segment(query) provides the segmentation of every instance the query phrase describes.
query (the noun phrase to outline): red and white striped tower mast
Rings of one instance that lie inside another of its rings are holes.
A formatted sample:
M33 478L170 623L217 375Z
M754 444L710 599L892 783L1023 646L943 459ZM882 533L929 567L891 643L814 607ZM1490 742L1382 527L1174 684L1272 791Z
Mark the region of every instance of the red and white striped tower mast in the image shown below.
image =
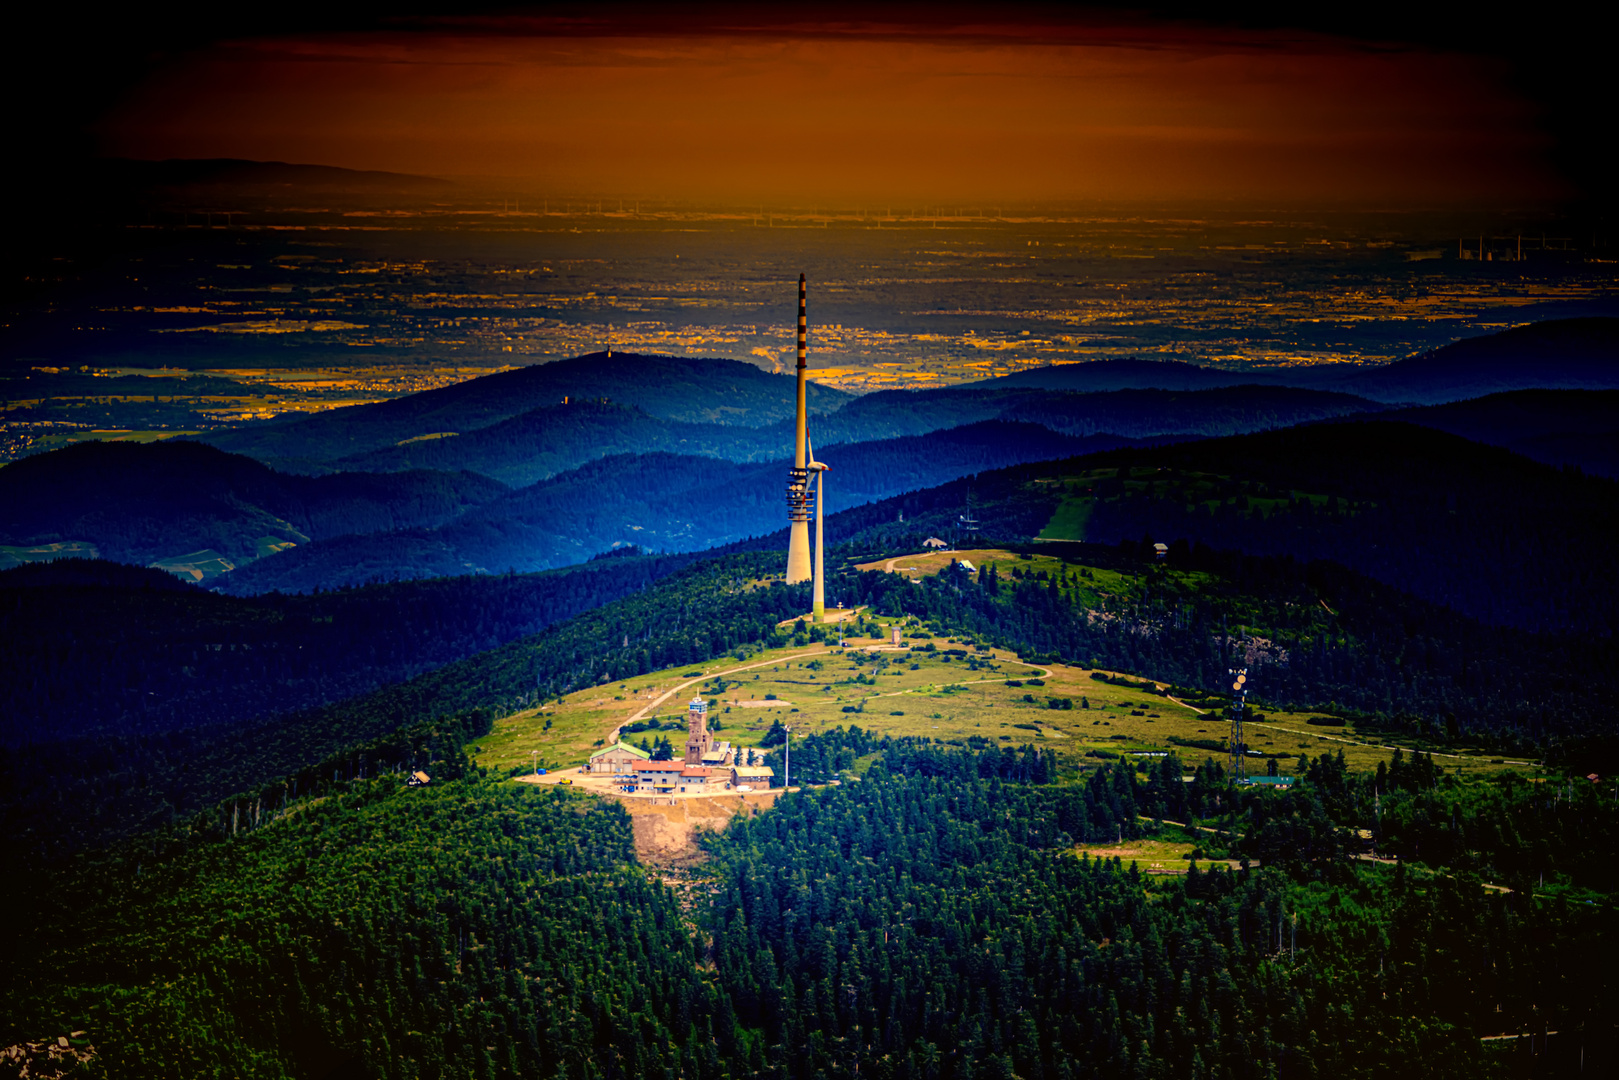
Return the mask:
M808 460L806 446L806 418L807 406L806 387L807 351L806 276L801 273L799 285L799 301L797 343L797 388L794 463L790 471L787 493L790 529L786 582L792 584L810 580L812 573L809 533L810 499Z

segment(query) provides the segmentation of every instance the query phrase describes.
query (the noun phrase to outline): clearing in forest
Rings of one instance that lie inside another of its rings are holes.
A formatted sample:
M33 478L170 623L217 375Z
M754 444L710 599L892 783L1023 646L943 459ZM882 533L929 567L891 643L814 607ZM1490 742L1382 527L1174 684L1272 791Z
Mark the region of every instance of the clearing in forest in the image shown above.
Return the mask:
M1095 843L1075 845L1075 854L1108 860L1117 857L1125 867L1135 862L1143 872L1154 874L1185 874L1192 863L1191 856L1196 849L1196 844L1176 838L1148 837L1119 843ZM1199 869L1206 869L1211 862L1234 867L1239 865L1236 861L1219 859L1198 859Z
M1228 723L1215 700L1197 709L1167 697L1161 685L1130 677L1127 685L1094 677L1119 675L1077 666L1027 663L1011 651L935 633L911 619L898 620L904 648L889 647L890 620L877 619L877 636L847 638L847 647L817 643L766 651L741 658L729 655L579 691L552 703L501 718L473 748L481 765L503 771L521 771L536 761L550 769L578 766L617 733L626 741L650 747L665 739L677 756L685 743L688 701L698 696L709 702L709 722L716 738L740 747L758 747L776 723L789 726L795 739L852 724L878 734L1006 746L1035 745L1051 750L1070 768L1121 760L1149 763L1173 751L1189 769L1210 756L1223 762ZM1274 756L1281 774L1294 775L1298 758L1343 750L1350 769L1372 770L1392 754L1379 737L1358 737L1352 725L1315 713L1264 709L1265 721L1248 723L1249 771L1263 774ZM1480 755L1435 756L1447 769L1488 772L1515 766Z

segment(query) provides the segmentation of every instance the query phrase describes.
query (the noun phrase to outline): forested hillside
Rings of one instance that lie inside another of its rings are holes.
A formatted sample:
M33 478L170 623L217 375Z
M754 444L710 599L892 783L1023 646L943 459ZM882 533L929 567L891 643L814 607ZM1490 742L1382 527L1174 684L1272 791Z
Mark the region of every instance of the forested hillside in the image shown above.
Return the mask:
M761 1074L798 1077L864 1070L891 1076L1464 1076L1490 1075L1493 1064L1476 1037L1555 1016L1609 1038L1614 979L1604 969L1613 910L1573 909L1483 893L1475 883L1439 877L1422 889L1326 856L1282 870L1196 873L1155 888L1115 861L1076 859L1065 850L1072 839L1135 828L1136 787L1132 772L1103 770L1081 787L1041 788L981 778L973 760L912 760L902 776L888 770L886 754L862 781L783 803L770 815L738 822L713 841L720 889L709 915L716 964L742 1024L762 1028Z
M1533 389L1500 393L1462 402L1406 409L1389 414L1388 418L1445 431L1474 441L1506 448L1535 460L1555 466L1573 466L1587 473L1619 479L1619 390L1545 390Z
M167 441L147 444L87 442L19 461L0 470L0 544L27 545L74 539L94 543L105 558L141 564L210 548L234 562L248 563L276 545L303 543L311 538L440 524L509 490L503 483L465 472L350 473L318 478L280 474L251 459L193 443Z
M1035 536L1112 543L1150 539L1297 559L1333 561L1403 591L1486 622L1554 633L1581 632L1610 637L1619 623L1619 567L1590 553L1604 549L1619 517L1619 483L1540 465L1510 452L1411 425L1369 421L1311 426L1186 444L1118 450L1083 458L999 470L848 512L827 525L867 549L917 550L928 535L956 536L957 520L972 503L981 535L1016 542Z
M810 740L806 752L845 751L869 760L863 779L793 796L708 838L709 858L683 899L635 865L622 810L481 778L451 751L428 788L406 789L396 775L353 779L263 811L213 813L37 878L30 892L7 891L8 959L0 971L0 1038L14 1044L60 1033L98 1076L534 1076L804 1078L838 1074L911 1078L1208 1076L1507 1077L1515 1064L1479 1036L1551 1029L1561 1035L1534 1063L1613 1065L1615 910L1609 905L1482 889L1473 875L1354 865L1340 854L1345 779L1330 757L1313 762L1294 793L1249 793L1240 815L1266 837L1291 827L1315 838L1260 868L1200 870L1153 881L1132 865L1073 851L1074 842L1156 834L1169 796L1217 801L1229 795L1212 762L1191 786L1115 766L1075 782L1024 773L1006 753L875 739L855 729ZM1441 771L1397 760L1386 776L1396 803L1447 796ZM1591 802L1581 810L1612 825L1613 809Z
M300 463L324 462L396 445L405 440L435 433L472 431L541 407L558 405L565 399L607 399L663 419L699 424L720 423L756 427L792 417L795 401L792 376L770 375L751 364L732 360L619 353L610 356L599 353L499 373L377 404L359 406L290 421L276 421L209 436L206 441L225 450L292 467ZM809 406L814 413L835 409L850 399L848 394L813 384L809 389Z
M838 591L882 614L906 614L1037 657L1061 658L1086 666L1134 672L1171 684L1219 693L1231 665L1249 666L1256 698L1283 707L1346 709L1362 714L1364 724L1528 749L1610 732L1609 703L1618 692L1619 648L1611 638L1538 635L1483 624L1328 563L1303 564L1281 557L1260 558L1181 547L1171 550L1169 574L1154 565L1147 550L1086 548L1066 554L1076 565L1059 575L1028 575L998 566L976 577L945 573L916 582L876 572L838 581ZM1103 596L1087 579L1087 565L1121 569L1135 577L1128 590Z
M672 894L632 865L629 830L622 810L441 776L439 784L408 791L397 777L358 782L255 829L163 833L56 878L29 896L8 890L9 947L1 981L0 1032L85 1030L95 1052L93 1074L114 1077L367 1077L550 1076L593 1060L618 1030L641 1041L640 1068L678 1067L694 1013L706 1021L715 1011Z
M1610 560L1589 557L1619 525L1619 486L1612 481L1566 474L1503 451L1405 425L1366 422L1269 432L1186 449L1170 447L1139 451L1108 461L1140 470L1141 484L1101 481L1095 494L1085 538L1105 543L1151 535L1159 541L1185 540L1255 553L1332 560L1413 594L1486 621L1554 632L1589 632L1611 637L1619 626L1619 572Z
M339 537L300 546L231 573L219 583L227 591L247 596L273 589L294 592L364 583L374 577L421 578L475 572L528 571L576 563L618 545L631 544L663 551L697 551L779 531L783 516L782 486L791 458L744 465L714 457L639 452L603 458L499 498L439 528ZM923 436L835 446L816 452L833 470L824 478L828 513L981 471L1128 444L1108 435L1079 440L1036 425L990 421Z
M0 742L12 747L64 738L147 735L218 724L241 724L287 710L331 704L490 649L639 591L689 564L690 557L629 557L598 560L566 571L524 576L470 576L295 596L274 594L248 599L221 596L179 582L161 572L84 559L29 565L0 573L0 679L10 690L0 702Z
M1552 319L1463 340L1378 368L1357 372L1333 384L1333 388L1383 401L1434 404L1523 389L1619 389L1619 318Z
M14 613L58 603L64 616L42 622L42 636L15 644L11 667L35 711L18 715L13 730L29 742L0 757L0 843L13 852L48 854L100 843L188 815L231 794L252 790L408 728L451 716L489 718L550 696L632 673L688 663L775 638L777 623L806 610L807 587L749 589L747 583L780 569L778 554L700 561L629 558L603 560L588 572L526 579L477 579L363 590L296 600L243 601L136 589L86 598L65 593L7 596ZM126 633L119 615L142 627L132 612L155 595L168 604L176 594L196 639L173 645ZM186 686L215 722L197 727L189 711L142 710L137 697L123 692L130 670L157 685ZM76 619L75 608L100 603L104 619ZM83 707L93 722L82 726L57 700ZM305 685L283 676L293 666L310 681ZM111 708L93 700L100 691L117 696ZM565 612L574 618L531 633ZM330 654L316 661L298 656L319 650ZM373 680L366 692L348 678ZM374 660L377 670L351 677Z
M590 574L489 580L244 602L185 594L121 594L158 612L182 602L196 604L196 643L152 644L108 595L106 618L38 620L50 632L12 653L20 679L43 709L60 697L64 731L52 733L42 712L26 722L36 744L9 756L4 790L9 837L24 848L70 846L194 810L422 720L449 715L497 715L576 688L787 641L778 624L806 610L806 588L747 584L780 571L779 551L701 561L658 581L677 564L641 558L606 559ZM1612 638L1543 636L1489 626L1330 565L1238 556L1176 546L1167 573L1155 570L1139 549L1085 546L1071 551L1065 573L1030 575L1002 565L972 579L946 573L916 584L890 573L846 574L828 583L838 595L884 616L903 615L1039 657L1138 673L1200 693L1218 690L1235 658L1248 657L1257 703L1348 711L1363 726L1440 739L1458 737L1516 753L1601 754L1618 667ZM182 686L197 709L210 703L221 723L183 731L174 726L183 715L121 695L132 670L154 685ZM498 605L526 596L536 615L600 603L616 590L639 590L544 631L447 664L456 649L488 648L521 628ZM444 663L406 682L335 701L350 668L376 662L378 682ZM1087 565L1125 571L1129 587L1104 596L1086 582ZM287 685L305 697L274 695L289 662L311 673ZM19 613L53 601L43 590L11 600ZM94 736L66 738L81 713L99 725ZM82 657L78 667L29 658ZM445 646L411 645L437 635Z

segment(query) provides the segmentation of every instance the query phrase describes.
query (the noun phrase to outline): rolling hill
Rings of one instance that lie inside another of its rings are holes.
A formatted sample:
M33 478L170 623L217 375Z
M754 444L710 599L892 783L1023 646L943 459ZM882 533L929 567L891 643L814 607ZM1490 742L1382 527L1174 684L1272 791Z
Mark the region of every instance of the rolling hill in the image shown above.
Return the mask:
M1619 478L1619 390L1536 390L1511 391L1466 401L1400 410L1386 417L1445 431L1478 442L1504 447L1545 464L1576 467L1589 474Z
M767 432L712 423L685 423L652 416L638 406L585 401L563 405L547 405L455 437L420 440L341 458L331 464L333 468L386 472L408 469L471 470L515 486L525 486L612 454L660 452L710 456L736 461L751 461L783 456L791 451L791 426L776 425Z
M1584 318L1546 321L1460 341L1378 368L1357 373L1321 385L1381 401L1437 404L1521 389L1619 389L1619 318Z
M326 471L320 463L392 447L410 439L447 432L465 433L568 399L606 398L664 420L757 427L792 418L795 398L792 376L771 375L750 364L733 360L599 353L503 372L385 402L339 410L290 421L274 421L209 436L208 444L268 462ZM811 384L808 396L812 415L835 409L850 400L849 394Z
M333 538L298 547L229 574L220 585L242 596L270 591L297 592L394 578L421 578L475 572L529 571L580 562L601 551L628 544L664 551L697 551L776 531L784 519L782 489L789 459L750 463L666 453L612 455L502 496L436 528L415 528ZM1056 458L1129 444L1110 435L1081 440L1029 424L990 421L924 436L829 447L817 455L833 467L826 480L829 507L856 505L1010 464Z
M1243 385L1273 384L1279 381L1275 377L1223 371L1186 363L1145 361L1133 359L1115 359L1046 366L964 385L968 388L1012 388L1067 392L1098 392L1131 389L1147 389L1184 391Z
M1325 560L1485 623L1543 632L1612 637L1619 628L1619 569L1601 556L1619 522L1619 482L1555 469L1511 452L1412 424L1372 420L1307 426L1205 441L1110 451L1084 458L1013 467L858 508L836 523L837 533L868 549L914 550L929 533L948 529L973 495L984 535L1019 542L1044 533L1048 539L1105 543L1152 541L1308 561Z
M254 460L196 443L168 441L147 444L86 442L19 461L0 471L0 544L23 546L75 540L92 543L103 557L142 564L209 552L239 566L281 546L305 543L316 537L440 524L509 490L498 481L466 472L349 473L317 478L281 474Z

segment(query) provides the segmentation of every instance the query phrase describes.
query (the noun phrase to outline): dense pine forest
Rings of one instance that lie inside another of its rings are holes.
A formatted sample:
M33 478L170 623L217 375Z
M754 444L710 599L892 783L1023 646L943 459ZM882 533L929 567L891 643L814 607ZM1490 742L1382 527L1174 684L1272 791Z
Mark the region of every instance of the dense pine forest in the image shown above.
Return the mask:
M1117 765L1075 782L1018 753L877 739L853 729L806 742L805 754L867 758L862 777L793 796L708 838L709 857L678 897L635 862L624 812L586 798L496 782L469 765L453 743L425 753L442 780L411 790L395 774L342 780L254 814L205 814L36 877L29 890L7 890L8 947L0 979L0 1035L13 1042L59 1031L89 1057L81 1076L649 1077L1486 1076L1516 1076L1520 1062L1479 1037L1551 1029L1559 1040L1536 1061L1612 1066L1616 909L1586 893L1488 890L1461 864L1358 865L1341 852L1363 808L1327 756L1282 800L1263 792L1234 807L1212 761L1194 785ZM1286 825L1320 834L1277 855L1156 880L1116 860L1075 853L1073 843L1155 833L1165 811L1209 815L1211 849L1259 819L1264 836ZM1457 826L1511 831L1527 851L1545 846L1530 822L1545 809L1517 792L1462 791L1421 757L1379 776L1384 821L1427 799L1452 806ZM1581 790L1563 811L1611 837L1619 811Z
M10 947L5 980L5 1029L88 1029L98 1052L93 1075L186 1077L584 1075L605 1034L627 1023L650 1042L649 1065L678 1062L675 1026L691 1001L707 998L672 896L633 865L623 811L469 780L412 792L391 778L353 782L331 796L298 804L277 820L228 838L208 828L161 832L7 902L29 933Z

